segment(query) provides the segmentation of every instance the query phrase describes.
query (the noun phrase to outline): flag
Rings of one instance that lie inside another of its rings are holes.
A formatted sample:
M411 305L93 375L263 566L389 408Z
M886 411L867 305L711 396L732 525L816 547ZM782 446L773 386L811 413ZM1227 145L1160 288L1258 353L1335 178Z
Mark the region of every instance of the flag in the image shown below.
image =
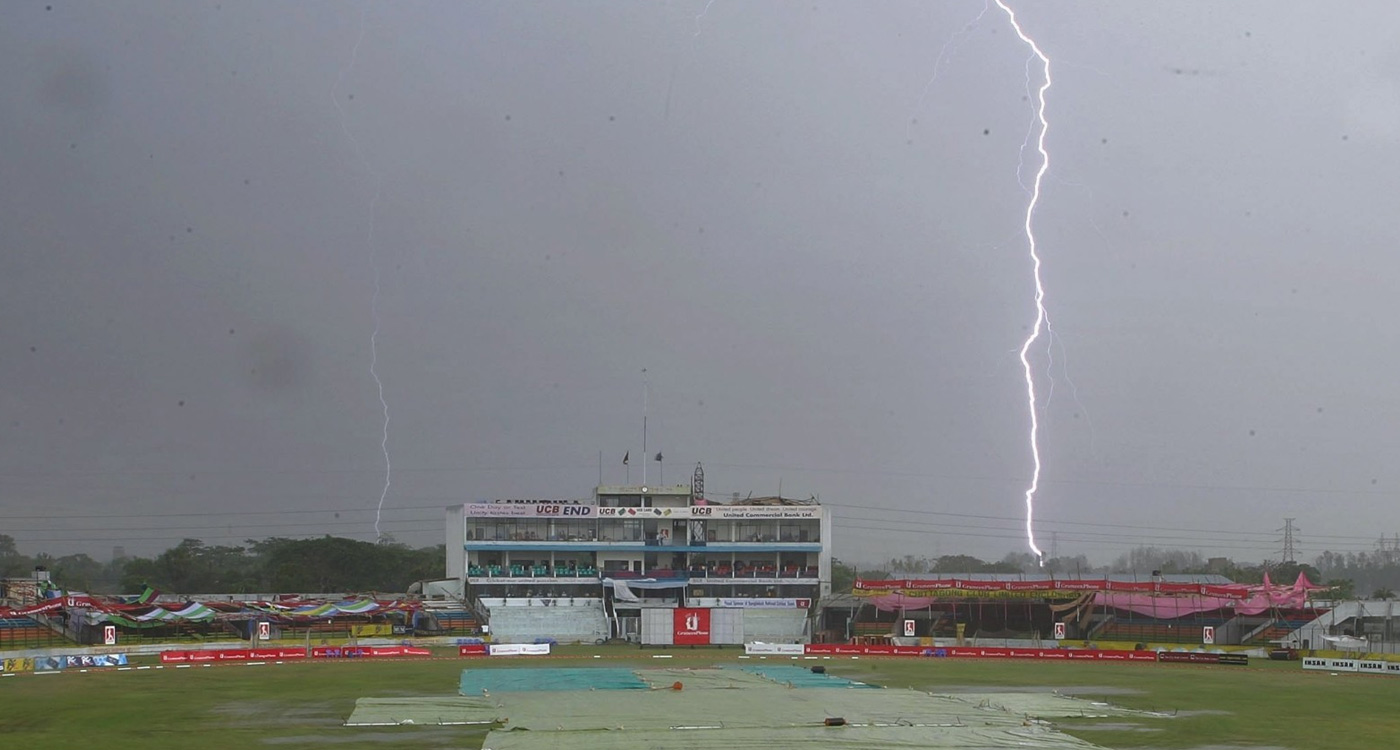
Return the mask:
M629 465L630 451L625 453L622 463L625 465Z
M144 590L138 598L137 597L136 603L141 604L148 604L152 602L158 597L160 592L148 584L145 584Z
M658 462L662 462L663 460L663 456L661 452L658 452L656 455L654 460Z

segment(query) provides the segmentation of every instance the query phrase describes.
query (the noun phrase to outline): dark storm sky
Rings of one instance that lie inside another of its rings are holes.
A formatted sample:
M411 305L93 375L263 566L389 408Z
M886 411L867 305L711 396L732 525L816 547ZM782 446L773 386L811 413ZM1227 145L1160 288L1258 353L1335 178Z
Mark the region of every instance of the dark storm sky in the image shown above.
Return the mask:
M378 370L390 408L393 472L383 527L412 545L442 540L441 505L495 497L584 497L598 480L622 483L624 451L639 483L644 388L650 387L648 451L665 453L665 480L683 480L703 460L710 493L816 495L837 509L837 556L872 561L898 553L1000 555L1025 548L1019 527L1030 464L1024 384L1016 353L1034 315L1018 164L1032 121L1026 50L997 8L979 2L713 2L630 3L24 2L0 6L0 525L27 552L150 553L187 536L221 544L270 535L335 533L369 539L384 478L380 406L369 370L375 269L380 273ZM1395 196L1400 195L1400 6L1376 2L1018 2L1021 21L1051 58L1049 169L1036 222L1054 336L1035 347L1045 468L1038 506L1042 544L1100 559L1143 543L1258 559L1277 555L1283 517L1298 518L1304 554L1362 548L1400 527L1400 419Z

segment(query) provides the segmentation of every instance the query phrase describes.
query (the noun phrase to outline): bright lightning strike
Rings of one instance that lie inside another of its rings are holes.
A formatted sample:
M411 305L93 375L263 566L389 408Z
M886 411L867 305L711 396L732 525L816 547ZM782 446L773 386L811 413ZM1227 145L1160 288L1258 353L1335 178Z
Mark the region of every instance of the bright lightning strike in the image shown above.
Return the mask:
M381 275L379 270L375 237L375 222L377 205L381 196L382 186L381 176L374 170L364 155L360 145L348 126L345 112L340 103L338 91L348 73L352 71L358 59L358 54L365 37L369 6L367 2L360 12L358 36L352 50L349 63L339 71L337 79L330 92L333 104L339 115L342 132L353 148L363 168L374 180L374 193L369 204L367 238L373 275L373 286L370 304L373 328L370 337L370 354L369 373L374 381L383 416L381 446L385 467L384 482L376 509L374 528L377 541L384 538L381 530L382 510L391 485L392 467L388 446L390 418L389 406L385 397L383 383L377 372L378 359L377 340L381 327L379 304L381 289Z
M997 6L1005 12L1011 25L1022 42L1026 44L1042 64L1044 80L1038 91L1036 113L1040 127L1037 139L1037 148L1042 161L1035 174L1030 199L1025 214L1024 228L1033 265L1036 317L1032 331L1020 349L1020 360L1024 368L1031 425L1029 439L1033 461L1033 472L1031 482L1025 494L1026 512L1026 530L1029 547L1044 566L1044 552L1036 545L1034 533L1034 503L1042 466L1038 442L1038 420L1034 373L1028 356L1047 321L1047 313L1044 303L1044 289L1040 273L1042 263L1038 250L1032 222L1033 216L1040 197L1043 177L1048 169L1049 157L1045 144L1048 122L1045 116L1045 95L1051 84L1050 61L1034 40L1023 31L1016 19L1014 11L1002 0L995 0Z

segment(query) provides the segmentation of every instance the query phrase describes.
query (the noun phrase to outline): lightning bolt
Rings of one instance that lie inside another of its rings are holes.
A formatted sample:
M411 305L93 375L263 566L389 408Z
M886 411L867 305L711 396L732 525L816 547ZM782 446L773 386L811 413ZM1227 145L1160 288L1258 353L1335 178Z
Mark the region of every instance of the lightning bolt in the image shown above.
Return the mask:
M1044 146L1049 125L1045 115L1045 96L1052 83L1049 59L1034 40L1025 33L1017 21L1014 11L1002 0L995 0L996 5L1006 13L1009 22L1019 38L1041 62L1044 80L1037 93L1036 117L1040 127L1036 142L1041 162L1035 174L1029 201L1025 212L1024 229L1032 261L1035 295L1036 318L1031 332L1021 347L1019 355L1025 375L1028 408L1031 422L1029 440L1033 462L1033 471L1031 481L1025 493L1026 515L1026 530L1028 546L1044 566L1044 552L1036 545L1034 531L1034 502L1039 483L1042 466L1038 440L1039 426L1034 374L1028 355L1047 323L1047 312L1044 302L1045 294L1041 276L1042 263L1033 229L1033 216L1041 194L1042 181L1049 165L1049 155Z
M950 56L950 52L954 51L978 25L990 7L989 3L984 2L984 6L981 12L970 22L956 32L946 40L935 59L931 75L920 94L916 107L921 109L930 90L940 75L944 64Z
M373 168L365 157L360 144L349 128L345 112L340 102L338 91L357 62L359 50L365 38L369 3L361 8L358 36L353 46L348 64L338 72L337 79L330 92L332 102L339 115L341 129L346 139L351 145L364 170L374 180L374 192L369 205L367 237L373 274L373 286L370 304L372 323L369 372L376 386L378 398L383 414L381 449L385 464L384 482L376 509L374 528L377 541L384 538L381 529L382 509L391 485L392 467L388 446L390 418L389 406L385 397L383 383L377 372L378 359L377 340L381 327L381 318L379 312L379 300L381 292L381 275L378 263L375 235L375 224L377 205L382 193L382 178Z
M715 0L708 0L700 13L695 16L694 21L695 30L694 37L699 37L703 31L702 22L715 2Z

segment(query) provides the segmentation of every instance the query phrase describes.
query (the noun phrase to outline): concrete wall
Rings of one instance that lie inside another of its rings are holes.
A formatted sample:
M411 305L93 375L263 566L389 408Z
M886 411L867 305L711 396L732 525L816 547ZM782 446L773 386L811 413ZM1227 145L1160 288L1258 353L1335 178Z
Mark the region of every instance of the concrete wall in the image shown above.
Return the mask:
M465 582L466 576L466 565L467 555L464 547L465 533L465 512L464 505L449 506L445 510L446 526L446 560L445 577L459 579ZM460 589L465 590L464 584Z
M531 643L540 638L552 638L561 643L589 643L608 638L609 627L601 602L590 599L588 604L573 606L489 606L489 623L493 642L503 643Z

